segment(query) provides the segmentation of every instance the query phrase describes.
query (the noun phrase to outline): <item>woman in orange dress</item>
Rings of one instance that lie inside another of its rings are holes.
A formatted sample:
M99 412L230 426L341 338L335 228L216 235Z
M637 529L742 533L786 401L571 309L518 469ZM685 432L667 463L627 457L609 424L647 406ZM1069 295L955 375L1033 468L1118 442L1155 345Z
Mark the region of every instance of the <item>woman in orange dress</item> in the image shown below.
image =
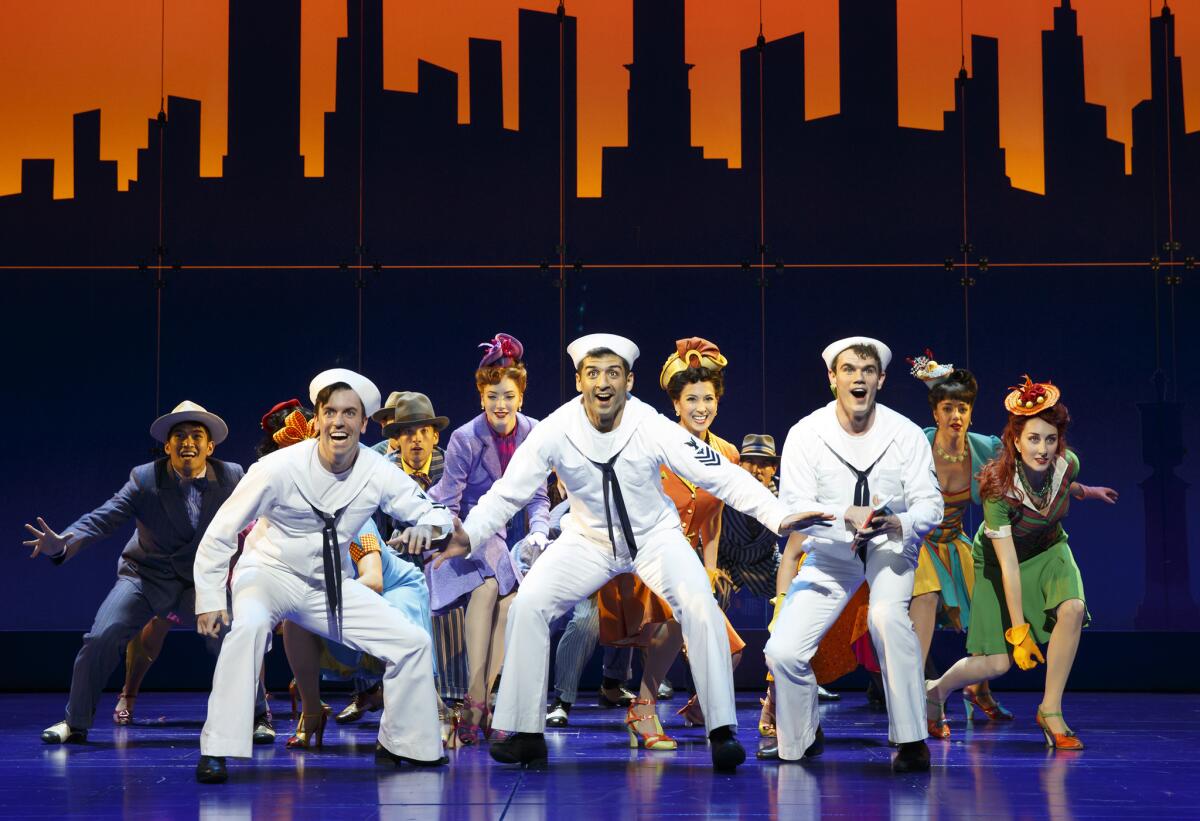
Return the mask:
M654 710L661 681L683 646L682 630L665 601L654 595L634 576L626 574L614 579L599 591L600 623L600 643L613 646L632 645L646 649L639 697L630 708L626 723L645 738L655 736L657 744L650 749L675 749L675 742L656 730ZM715 344L700 338L677 340L676 351L668 358L660 374L660 384L671 398L682 428L736 464L738 460L737 448L709 431L724 390L722 371L727 362ZM664 468L662 472L663 489L676 505L684 533L708 571L715 588L723 576L717 568L722 501ZM704 717L694 695L679 713L684 716L686 726L703 725ZM746 644L727 622L730 645L735 665ZM650 713L638 715L636 705L649 706Z

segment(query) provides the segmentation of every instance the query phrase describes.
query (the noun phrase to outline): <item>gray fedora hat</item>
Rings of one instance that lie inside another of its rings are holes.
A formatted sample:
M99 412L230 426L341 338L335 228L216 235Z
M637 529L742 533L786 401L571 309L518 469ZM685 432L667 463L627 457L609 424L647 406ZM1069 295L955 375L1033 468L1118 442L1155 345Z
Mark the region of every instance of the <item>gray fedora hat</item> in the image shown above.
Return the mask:
M747 434L743 440L739 454L740 458L762 458L779 460L777 452L773 436L766 434Z
M429 399L425 394L410 391L392 392L387 401L387 405L372 417L382 424L384 436L390 438L398 434L401 428L415 426L431 425L440 431L449 426L449 419L444 416L437 416Z

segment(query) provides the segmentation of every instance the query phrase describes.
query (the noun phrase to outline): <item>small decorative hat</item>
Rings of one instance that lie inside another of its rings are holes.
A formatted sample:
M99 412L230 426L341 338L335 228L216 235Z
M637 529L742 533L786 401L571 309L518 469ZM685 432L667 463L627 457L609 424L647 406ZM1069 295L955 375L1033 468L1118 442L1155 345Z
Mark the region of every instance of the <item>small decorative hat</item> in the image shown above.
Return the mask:
M295 408L299 408L301 404L298 399L294 398L279 403L275 405L264 414L260 422L260 427L266 432L268 422L271 416L280 411Z
M766 434L747 434L743 439L739 454L741 458L754 458L779 460L773 436Z
M699 337L676 340L676 351L667 358L660 373L659 384L665 390L670 380L674 375L691 367L703 367L713 370L721 370L729 363L714 343Z
M879 352L880 360L880 371L886 371L892 358L892 352L890 348L880 341L873 338L862 336L853 336L838 340L828 345L823 351L821 356L828 370L833 370L835 360L839 354L855 345L865 345L872 346Z
M1026 373L1024 379L1024 384L1017 386L1010 386L1010 392L1005 399L1005 408L1012 414L1022 416L1033 416L1053 406L1059 401L1061 394L1060 389L1049 382L1041 383L1034 383Z
M912 366L910 373L925 384L930 389L946 380L954 371L954 364L946 364L937 362L932 351L926 347L924 355L905 358Z
M311 380L309 393L310 401L316 404L316 397L324 388L337 383L344 383L350 386L358 395L363 405L365 413L368 417L372 417L380 408L380 393L376 385L364 376L348 369L340 368L334 368L322 372Z
M577 370L588 353L595 350L604 349L610 350L623 359L631 370L640 353L637 345L627 338L612 334L604 333L592 333L579 338L570 343L567 348L567 352Z
M177 405L170 413L158 417L150 426L150 435L159 442L166 443L172 429L175 425L185 422L194 422L204 425L208 432L209 438L214 445L220 444L228 435L227 425L221 418L190 400L185 400Z
M523 359L524 349L523 345L517 338L505 333L497 333L493 339L477 346L485 350L478 367L483 368L487 366L500 367L510 367L520 363Z

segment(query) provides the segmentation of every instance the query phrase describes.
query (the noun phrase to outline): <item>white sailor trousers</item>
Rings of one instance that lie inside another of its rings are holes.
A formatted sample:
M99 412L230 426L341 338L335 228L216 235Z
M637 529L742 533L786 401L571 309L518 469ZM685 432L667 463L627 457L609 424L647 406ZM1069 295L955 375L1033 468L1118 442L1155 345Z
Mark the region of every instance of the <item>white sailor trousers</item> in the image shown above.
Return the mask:
M647 536L632 563L627 555L566 532L538 559L522 582L509 610L506 637L506 654L493 723L497 729L541 734L545 728L551 623L618 574L635 572L650 590L666 600L681 625L696 689L709 729L736 724L731 658L724 620L701 562L680 531L672 529Z
M866 569L847 543L821 544L809 554L789 588L785 603L764 652L775 681L777 735L781 759L799 760L814 740L819 723L817 685L811 662L819 643L864 580L870 584L868 624L880 664L888 704L889 740L897 744L927 738L919 642L908 614L914 581L914 568L895 541L869 546Z
M269 647L272 629L282 620L291 620L305 629L379 658L385 665L383 680L384 709L380 722L378 741L393 754L420 760L436 760L443 755L433 671L433 651L429 634L387 603L384 598L352 578L343 580L343 615L341 636L331 636L325 589L297 575L267 565L239 566L234 572L231 627L222 644L215 671L207 719L201 735L201 751L203 755L243 757L251 756L254 691L263 657Z

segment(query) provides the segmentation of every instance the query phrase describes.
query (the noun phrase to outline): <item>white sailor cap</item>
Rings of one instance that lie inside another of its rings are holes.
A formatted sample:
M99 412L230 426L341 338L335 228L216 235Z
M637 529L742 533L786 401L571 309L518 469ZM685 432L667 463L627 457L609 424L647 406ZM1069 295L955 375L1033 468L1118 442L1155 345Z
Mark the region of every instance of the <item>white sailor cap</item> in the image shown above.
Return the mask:
M602 349L608 349L624 359L631 370L640 353L638 346L627 338L612 334L604 333L592 333L576 339L567 346L567 351L577 371L585 356L591 351Z
M379 411L381 403L381 395L379 390L373 382L365 377L353 371L342 368L333 368L320 373L311 381L309 391L310 400L315 406L317 397L321 390L336 383L344 383L350 386L358 395L363 405L366 416L370 417Z
M835 359L842 352L855 345L865 345L872 346L879 352L880 360L880 370L886 371L892 358L892 352L887 345L876 339L863 336L853 336L838 340L828 345L823 351L821 356L828 370L833 370Z

